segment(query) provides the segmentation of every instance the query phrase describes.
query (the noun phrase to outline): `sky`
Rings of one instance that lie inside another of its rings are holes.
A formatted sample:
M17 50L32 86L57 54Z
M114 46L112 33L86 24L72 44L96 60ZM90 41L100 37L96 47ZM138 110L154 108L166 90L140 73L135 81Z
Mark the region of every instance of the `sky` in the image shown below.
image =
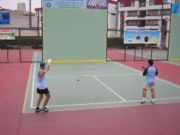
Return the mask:
M29 0L0 0L0 7L11 9L17 9L17 3L26 3L26 10L29 10ZM31 0L32 2L32 9L34 12L34 8L35 8L41 7L41 0Z

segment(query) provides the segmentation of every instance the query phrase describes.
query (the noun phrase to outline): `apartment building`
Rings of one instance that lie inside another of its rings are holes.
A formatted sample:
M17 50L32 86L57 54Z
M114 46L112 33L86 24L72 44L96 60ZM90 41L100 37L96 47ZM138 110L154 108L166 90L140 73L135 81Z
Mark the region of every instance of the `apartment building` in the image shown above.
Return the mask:
M10 30L16 33L16 36L38 36L39 34L39 30L37 30L38 24L38 18L36 14L32 12L30 18L30 12L26 10L26 6L25 3L18 3L17 6L17 10L6 9L2 7L0 9L0 14L5 13L9 14L9 23L5 24L0 24L0 29L3 30L3 29Z
M35 8L35 13L37 17L37 26L39 29L39 35L42 35L43 23L43 18L42 9L40 6L39 8Z
M161 45L159 46L166 47L167 49L169 42L170 27L171 11L171 4L177 2L175 3L180 3L180 0L109 0L108 9L108 36L111 37L123 37L124 30L126 29L155 30L160 30L161 32Z

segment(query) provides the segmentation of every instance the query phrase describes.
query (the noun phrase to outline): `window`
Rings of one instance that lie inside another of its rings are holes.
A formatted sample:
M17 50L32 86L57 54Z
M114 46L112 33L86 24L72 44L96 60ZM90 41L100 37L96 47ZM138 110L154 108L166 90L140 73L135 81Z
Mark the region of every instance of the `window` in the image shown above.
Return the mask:
M138 26L141 27L145 27L145 20L139 20L138 22Z
M154 5L154 0L149 0L149 5Z
M148 16L156 16L160 15L159 12L159 10L149 10L147 13Z
M135 1L132 1L131 3L131 7L135 7Z
M175 3L180 3L180 0L175 0Z
M147 22L146 20L146 25L149 26L158 26L159 25L159 21L157 20L148 20Z
M165 9L164 11L163 9L163 15L170 15L170 10L169 9Z
M129 11L128 14L128 16L137 16L137 11Z
M145 17L146 15L146 11L140 11L139 13L139 17Z
M163 19L162 22L163 25L167 25L167 21Z
M137 26L138 24L136 20L130 20L132 21L127 21L127 25L130 26Z
M117 13L112 13L110 14L115 16L116 14Z
M146 0L141 0L139 1L140 3L139 2L140 7L145 7L146 5Z
M124 16L124 12L121 12L121 16Z
M163 0L163 3L168 3L168 0Z

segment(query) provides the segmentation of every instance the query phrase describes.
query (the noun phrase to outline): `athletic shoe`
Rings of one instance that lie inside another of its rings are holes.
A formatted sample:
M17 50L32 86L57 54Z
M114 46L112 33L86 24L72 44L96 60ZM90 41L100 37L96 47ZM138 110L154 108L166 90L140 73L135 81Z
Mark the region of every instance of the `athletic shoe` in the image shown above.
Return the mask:
M46 108L41 108L41 111L45 112L49 112L49 110L45 107Z
M147 102L145 100L141 100L140 102L141 104L145 104Z
M155 104L155 102L153 98L151 101L151 104Z
M41 109L37 108L35 108L35 113L37 113L41 111Z

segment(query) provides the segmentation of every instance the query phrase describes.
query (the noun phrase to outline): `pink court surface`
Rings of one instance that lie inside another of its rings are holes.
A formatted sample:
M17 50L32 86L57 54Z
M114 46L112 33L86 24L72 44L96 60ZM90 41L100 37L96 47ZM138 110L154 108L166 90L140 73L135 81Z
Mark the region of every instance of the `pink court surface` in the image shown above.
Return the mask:
M44 135L180 135L180 130L179 126L180 118L180 103L157 104L153 105L145 105L128 107L124 107L96 109L89 109L70 111L66 111L43 113L36 114L34 113L30 113L26 114L22 113L24 101L28 79L30 72L31 63L22 64L16 63L9 64L0 64L0 76L1 74L0 83L0 89L1 93L0 100L0 135L37 135L41 134ZM180 66L172 64L166 62L156 61L156 65L159 69L160 72L159 77L167 81L180 86ZM123 64L135 69L141 71L141 66L145 65L146 61L138 62L131 61L127 62L118 61ZM110 56L111 58L118 57L116 53L112 53Z

